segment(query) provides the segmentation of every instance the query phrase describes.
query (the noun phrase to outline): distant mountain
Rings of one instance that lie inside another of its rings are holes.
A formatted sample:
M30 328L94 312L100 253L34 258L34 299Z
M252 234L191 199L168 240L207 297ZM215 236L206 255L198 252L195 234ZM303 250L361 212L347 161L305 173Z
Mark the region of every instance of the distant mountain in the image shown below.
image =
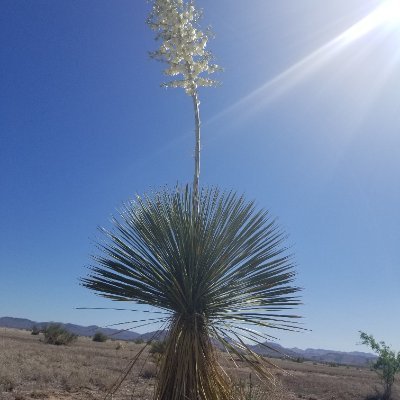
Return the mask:
M349 365L362 366L368 365L377 358L374 354L359 352L347 352L319 349L308 349L304 350L297 348L285 348L277 343L265 342L262 346L260 345L251 346L253 350L259 354L271 357L282 357L282 355L295 359L303 359L317 362L341 364Z
M1 317L0 320L0 327L12 328L19 329L32 329L33 325L37 324L31 320L19 318L5 317Z
M256 345L250 346L252 350L259 354L270 357L280 358L281 357L290 357L295 359L300 357L304 358L292 349L286 348L276 343L270 342L265 342L261 345Z
M342 364L361 366L366 366L376 359L375 355L369 353L359 352L347 352L319 349L308 349L304 350L296 348L286 348L276 343L266 342L261 345L248 346L254 351L262 355L280 358L286 356L295 359L301 359L319 362ZM153 340L164 340L167 335L167 330L156 331L140 334L136 332L107 328L102 328L95 325L89 326L83 326L67 323L68 324L60 323L67 330L77 335L91 337L97 332L101 332L114 339L125 340L135 340L139 339L144 341ZM28 319L5 317L0 317L0 327L31 330L35 326L42 328L53 322L35 322Z
M139 338L144 341L154 340L163 341L166 337L168 333L168 331L164 330L156 330L158 331L153 331L149 332L139 335Z
M310 349L302 350L297 348L295 349L290 349L301 357L305 359L320 362L334 363L339 364L355 365L366 366L378 358L373 354L361 352L345 352L329 350L319 349Z
M74 324L66 323L62 323L56 322L63 326L68 331L77 335L91 337L97 332L101 332L110 337L114 339L125 340L133 340L141 338L142 335L138 333L130 331L124 331L122 328L120 329L102 328L95 325L87 326L83 326ZM26 319L7 317L0 317L0 327L5 327L10 328L31 330L36 325L39 329L43 328L53 322L37 322Z

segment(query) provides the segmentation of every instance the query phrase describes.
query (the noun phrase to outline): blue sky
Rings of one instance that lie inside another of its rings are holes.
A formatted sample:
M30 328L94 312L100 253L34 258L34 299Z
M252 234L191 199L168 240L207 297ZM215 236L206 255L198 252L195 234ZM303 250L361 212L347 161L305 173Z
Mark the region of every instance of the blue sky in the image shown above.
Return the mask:
M216 37L209 45L224 72L219 75L222 86L200 91L203 132L201 183L239 191L279 218L296 253L298 284L303 287L303 305L299 310L310 333L280 335L281 345L346 350L366 350L357 344L359 329L368 332L400 349L398 312L400 274L398 253L400 233L400 112L400 25L367 19L383 1L361 0L338 0L330 4L313 0L255 1L245 2L198 0L198 5L204 9L204 25L211 24ZM2 0L0 7L1 72L0 123L0 218L2 222L0 233L0 316L24 317L39 321L54 320L84 324L106 325L141 315L103 311L79 311L75 306L110 307L114 305L79 286L78 278L86 275L97 234L97 226L110 226L109 219L126 199L153 189L192 181L193 119L190 99L180 89L161 89L162 65L149 59L148 52L157 46L145 22L150 7L145 1L133 0L104 1Z

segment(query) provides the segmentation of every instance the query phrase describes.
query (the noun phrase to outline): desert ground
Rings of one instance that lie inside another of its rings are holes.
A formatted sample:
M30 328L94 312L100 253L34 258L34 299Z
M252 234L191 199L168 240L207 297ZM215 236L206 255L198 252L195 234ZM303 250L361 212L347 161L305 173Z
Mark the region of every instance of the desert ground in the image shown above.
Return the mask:
M47 400L102 399L106 396L108 390L126 369L130 362L144 345L131 342L121 342L109 340L103 343L94 342L89 338L79 337L77 341L68 346L57 346L44 343L42 335L33 336L27 331L0 328L0 400L10 400L47 399ZM368 369L349 366L337 366L287 360L272 360L280 368L273 371L278 383L273 387L261 389L254 375L250 378L250 371L240 363L233 364L224 353L219 353L220 361L245 392L248 399L292 400L297 399L320 400L369 400L378 399L381 385L376 373ZM141 355L124 382L114 395L112 400L139 399L151 399L153 394L157 359L146 349ZM393 392L393 400L400 400L400 384L396 383ZM249 386L250 379L251 379L251 392Z

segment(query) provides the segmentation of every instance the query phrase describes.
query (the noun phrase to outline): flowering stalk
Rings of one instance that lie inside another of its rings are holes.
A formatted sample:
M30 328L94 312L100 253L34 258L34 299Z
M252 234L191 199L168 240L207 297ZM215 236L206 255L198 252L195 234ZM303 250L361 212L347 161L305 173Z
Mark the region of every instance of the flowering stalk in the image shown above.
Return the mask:
M201 136L200 127L200 104L198 92L198 87L215 86L218 82L203 75L209 75L219 70L219 66L212 64L212 54L205 49L210 36L209 31L204 32L200 30L198 24L201 14L195 7L193 0L186 1L182 0L155 0L148 21L149 26L157 33L156 39L162 41L160 47L155 51L149 54L154 58L169 65L163 72L168 76L175 77L171 81L163 83L163 87L182 87L188 95L192 97L195 121L195 150L194 157L195 163L193 185L194 206L198 211L199 203L199 191Z
M200 123L199 105L200 103L198 99L198 95L196 90L192 96L194 109L195 121L195 155L194 153L195 165L193 183L194 206L197 211L199 208L199 187L200 165L200 138L201 140L200 133L200 127L201 121Z

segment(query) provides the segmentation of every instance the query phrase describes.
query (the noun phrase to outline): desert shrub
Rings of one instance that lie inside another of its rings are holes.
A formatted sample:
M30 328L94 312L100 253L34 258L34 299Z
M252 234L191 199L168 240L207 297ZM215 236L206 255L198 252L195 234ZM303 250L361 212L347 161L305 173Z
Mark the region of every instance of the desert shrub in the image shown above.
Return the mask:
M144 340L140 338L138 338L133 341L135 344L143 344L144 342Z
M146 364L140 373L140 377L141 377L144 379L151 379L156 377L157 375L157 369L155 365L153 364Z
M31 334L34 335L38 335L40 333L40 329L35 325L32 327Z
M71 343L77 339L77 335L69 332L59 324L49 324L44 330L44 342L48 344L61 345L67 345Z
M150 346L149 353L152 354L158 355L162 355L164 354L166 350L167 342L165 341L153 341Z
M100 332L96 332L93 337L92 340L96 342L106 342L108 338L104 333Z

